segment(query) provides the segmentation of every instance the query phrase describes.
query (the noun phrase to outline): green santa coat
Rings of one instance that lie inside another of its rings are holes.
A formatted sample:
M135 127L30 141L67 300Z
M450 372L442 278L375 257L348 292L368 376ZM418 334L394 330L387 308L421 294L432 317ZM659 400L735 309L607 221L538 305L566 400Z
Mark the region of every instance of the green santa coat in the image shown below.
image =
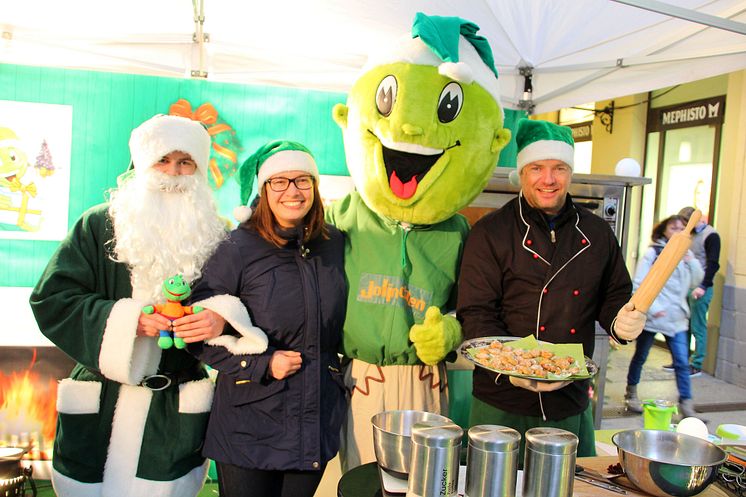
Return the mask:
M343 336L344 354L348 357L383 366L421 364L408 337L412 325L423 321L426 310L431 306L437 306L443 313L455 307L456 283L464 241L469 229L466 218L458 214L440 223L426 226L408 226L375 214L365 204L356 191L334 204L328 212L328 218L345 236L345 269L349 284L348 304Z
M132 288L127 266L111 261L112 228L105 204L85 212L53 256L31 296L30 302L41 332L78 363L69 377L59 383L57 407L59 413L53 459L53 484L59 497L195 496L203 484L208 464L200 453L213 393L213 385L202 366L187 352L173 348L161 351L152 337L136 337L136 329L142 307L151 303L141 299L146 292ZM156 391L139 385L145 376L165 372L179 374L179 380L164 390Z

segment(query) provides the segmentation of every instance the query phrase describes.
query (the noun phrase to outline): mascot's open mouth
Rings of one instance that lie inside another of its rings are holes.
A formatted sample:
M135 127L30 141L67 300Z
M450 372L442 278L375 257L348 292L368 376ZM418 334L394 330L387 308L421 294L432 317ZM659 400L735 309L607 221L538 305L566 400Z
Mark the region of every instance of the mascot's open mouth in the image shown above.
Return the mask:
M393 193L398 197L404 199L411 198L415 193L419 183L431 168L443 154L443 149L437 153L428 155L393 149L382 145L383 158L390 187Z

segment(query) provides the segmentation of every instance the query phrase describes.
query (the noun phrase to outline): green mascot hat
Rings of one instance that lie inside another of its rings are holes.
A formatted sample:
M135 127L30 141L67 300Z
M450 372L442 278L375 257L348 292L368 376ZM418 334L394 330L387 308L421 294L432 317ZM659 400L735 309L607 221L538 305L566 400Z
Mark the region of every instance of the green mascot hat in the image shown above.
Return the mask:
M318 169L312 154L305 146L297 142L285 140L276 140L263 145L242 164L238 172L237 179L240 185L240 195L241 205L235 208L233 212L235 218L242 223L251 217L252 211L248 204L249 198L252 192L255 178L259 192L266 181L275 174L290 171L304 171L310 173L318 182L319 176Z
M370 57L348 95L347 103L335 106L333 116L343 132L348 169L358 192L369 209L381 216L403 223L429 225L444 221L469 204L483 189L496 167L500 150L509 142L511 132L504 128L498 81L491 49L486 39L476 34L479 28L473 23L457 17L438 17L417 13L411 31L406 36Z

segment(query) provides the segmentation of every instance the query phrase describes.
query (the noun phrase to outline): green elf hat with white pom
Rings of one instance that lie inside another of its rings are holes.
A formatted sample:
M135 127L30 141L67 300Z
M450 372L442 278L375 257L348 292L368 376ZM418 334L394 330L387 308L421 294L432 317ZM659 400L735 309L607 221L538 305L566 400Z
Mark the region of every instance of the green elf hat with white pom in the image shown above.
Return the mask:
M241 205L235 208L233 212L235 219L242 223L251 218L252 210L247 204L251 195L255 179L260 193L263 185L268 179L278 173L290 171L303 171L309 173L318 181L319 177L318 169L312 154L305 146L297 142L285 140L276 140L263 145L242 164L236 176L240 186Z
M571 128L542 120L521 119L518 123L515 137L518 150L516 174L511 173L510 181L516 185L523 167L531 163L542 160L558 160L563 162L573 169L574 165L574 141Z
M414 20L411 35L379 53L371 56L364 67L362 73L380 65L401 62L419 65L429 65L437 67L440 74L465 84L477 83L491 95L502 109L498 80L498 74L495 68L492 51L486 38L476 34L479 28L476 24L458 17L430 16L418 11Z

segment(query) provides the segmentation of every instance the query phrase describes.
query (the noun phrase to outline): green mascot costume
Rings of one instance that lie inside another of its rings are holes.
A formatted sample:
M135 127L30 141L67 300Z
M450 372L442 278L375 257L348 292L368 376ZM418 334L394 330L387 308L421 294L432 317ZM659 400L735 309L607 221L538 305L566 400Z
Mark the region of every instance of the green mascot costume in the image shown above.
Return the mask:
M357 190L332 206L327 218L346 234L345 267L350 289L343 339L344 354L352 360L345 370L345 381L353 396L344 431L341 452L343 471L375 460L370 417L384 410L411 409L448 413L447 379L442 360L463 341L459 322L446 312L455 308L457 272L469 223L457 211L469 204L483 189L494 170L500 150L509 142L510 132L503 127L503 113L499 99L498 79L489 45L479 34L477 25L456 17L436 17L417 13L411 32L391 48L371 57L351 90L346 105L336 105L332 115L343 131L347 163Z

